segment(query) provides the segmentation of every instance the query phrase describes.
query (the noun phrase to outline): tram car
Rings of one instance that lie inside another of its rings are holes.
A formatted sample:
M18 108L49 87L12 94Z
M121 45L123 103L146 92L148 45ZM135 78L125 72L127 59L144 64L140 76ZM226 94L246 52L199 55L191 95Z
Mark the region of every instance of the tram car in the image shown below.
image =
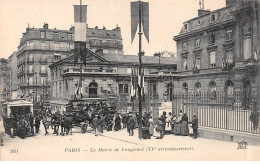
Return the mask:
M32 131L29 118L31 113L32 116L33 114L33 103L29 101L23 100L15 100L13 101L4 103L3 113L2 113L4 129L5 129L5 133L9 134L11 137L18 136L22 138L24 138L27 136L31 135L31 131Z

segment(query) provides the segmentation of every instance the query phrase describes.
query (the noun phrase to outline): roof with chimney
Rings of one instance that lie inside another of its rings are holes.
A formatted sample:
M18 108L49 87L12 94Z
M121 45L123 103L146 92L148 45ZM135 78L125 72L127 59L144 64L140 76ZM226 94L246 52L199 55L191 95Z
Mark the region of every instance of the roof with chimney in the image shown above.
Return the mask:
M115 29L109 30L108 30L104 27L101 29L100 30L97 26L94 28L87 28L87 37L91 37L102 38L113 39L117 39L122 40L120 27L116 27Z
M236 9L236 5L231 5L213 11L205 10L202 9L198 10L198 16L183 23L183 26L179 34L180 35L175 36L174 39L174 40L178 40L180 36L181 37L187 35L191 33L198 32L202 31L208 28L214 27L221 24L233 21L234 19L234 14L233 14ZM215 20L211 19L215 16Z
M134 65L138 65L139 63L139 56L137 55L126 55L114 54L110 54L96 53L88 49L87 50L87 56L91 56L89 57L92 58L89 62L87 60L87 63L92 64L119 64ZM143 56L142 59L143 65L166 65L164 66L176 65L177 63L177 58L169 57L160 57L160 58L156 56ZM75 54L73 54L69 56L54 63L49 66L51 67L55 67L53 66L59 65L63 63L67 63L71 64L74 63Z

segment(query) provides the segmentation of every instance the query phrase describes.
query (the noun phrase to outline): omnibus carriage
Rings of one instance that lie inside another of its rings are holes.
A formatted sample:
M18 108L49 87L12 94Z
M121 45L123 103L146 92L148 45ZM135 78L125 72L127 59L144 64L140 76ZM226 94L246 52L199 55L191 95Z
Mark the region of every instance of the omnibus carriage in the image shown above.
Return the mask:
M17 136L19 132L20 129L21 131L21 127L19 123L21 122L24 117L28 124L28 125L25 130L28 131L30 131L29 118L29 114L34 112L33 109L33 104L32 102L21 99L20 99L4 103L3 113L2 114L5 133L9 134L12 137Z

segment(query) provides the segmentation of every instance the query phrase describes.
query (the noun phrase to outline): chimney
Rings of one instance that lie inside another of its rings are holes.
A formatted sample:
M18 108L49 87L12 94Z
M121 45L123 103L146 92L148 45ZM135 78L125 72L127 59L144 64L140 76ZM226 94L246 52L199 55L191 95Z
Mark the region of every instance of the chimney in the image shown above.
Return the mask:
M48 30L48 23L46 23L44 22L43 28L47 30Z
M210 10L206 10L200 9L198 11L198 16L201 16L206 15L210 13Z
M71 26L70 29L70 31L74 32L74 26Z
M97 54L101 56L103 56L103 49L98 49L94 52Z

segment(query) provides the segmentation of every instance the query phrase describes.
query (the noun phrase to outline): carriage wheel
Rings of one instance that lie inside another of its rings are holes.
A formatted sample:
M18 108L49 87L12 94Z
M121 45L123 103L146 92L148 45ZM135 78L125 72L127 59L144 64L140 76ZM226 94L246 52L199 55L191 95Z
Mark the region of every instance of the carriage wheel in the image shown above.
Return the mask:
M82 124L81 131L83 133L85 133L87 129L87 125L85 123L83 126Z

